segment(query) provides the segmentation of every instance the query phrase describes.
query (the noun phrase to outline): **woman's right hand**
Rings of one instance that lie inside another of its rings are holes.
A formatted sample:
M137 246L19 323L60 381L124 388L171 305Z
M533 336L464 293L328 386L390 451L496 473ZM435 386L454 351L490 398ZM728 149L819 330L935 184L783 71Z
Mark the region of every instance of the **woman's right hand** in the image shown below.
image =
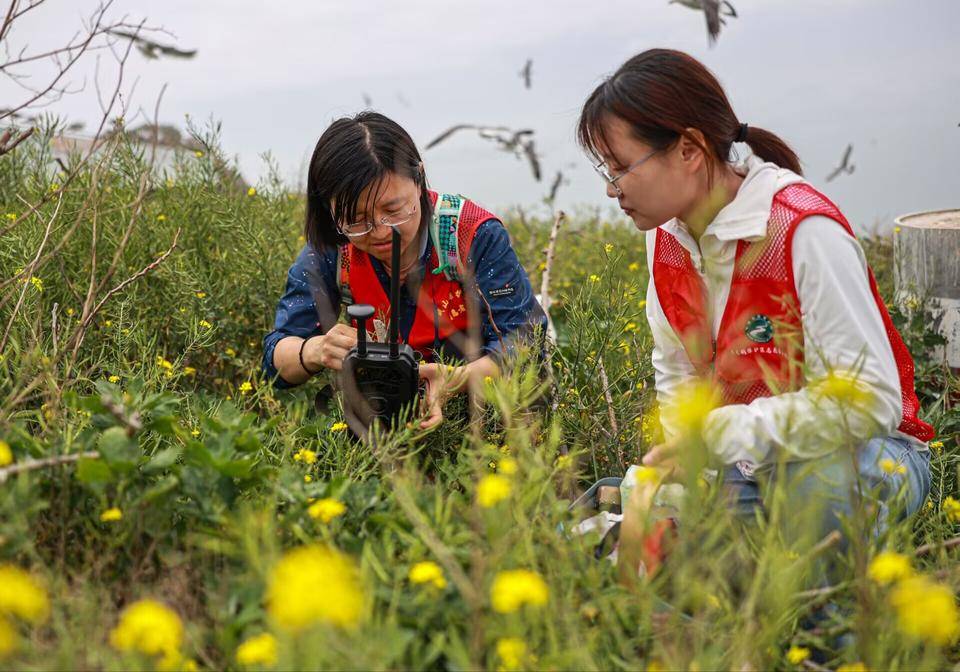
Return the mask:
M347 324L337 323L325 334L311 338L304 348L304 361L312 371L318 370L322 367L341 371L343 360L349 351L357 342L356 330Z

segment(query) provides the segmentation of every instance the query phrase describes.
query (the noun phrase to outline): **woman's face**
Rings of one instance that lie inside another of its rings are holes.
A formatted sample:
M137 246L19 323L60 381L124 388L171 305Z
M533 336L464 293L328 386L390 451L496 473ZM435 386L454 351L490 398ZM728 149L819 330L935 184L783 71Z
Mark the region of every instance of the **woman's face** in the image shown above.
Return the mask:
M686 212L695 200L702 158L701 150L683 136L672 146L655 152L651 146L634 137L627 122L618 117L610 116L604 126L604 134L609 145L597 147L610 175L615 178L622 174L616 181L616 188L607 182L607 196L618 199L620 208L632 219L636 227L642 231L653 229ZM633 164L648 156L651 157L624 174Z
M384 220L388 222L406 221L396 227L401 239L401 253L407 251L411 245L416 243L422 214L420 204L421 188L414 180L389 172L379 184L371 184L364 189L359 198L355 226L362 231L364 223L375 223L374 228L364 235L349 237L351 243L361 250L382 261L389 262L391 258L392 242L392 227L381 224ZM345 221L340 224L343 230L349 230ZM376 193L376 201L371 200Z

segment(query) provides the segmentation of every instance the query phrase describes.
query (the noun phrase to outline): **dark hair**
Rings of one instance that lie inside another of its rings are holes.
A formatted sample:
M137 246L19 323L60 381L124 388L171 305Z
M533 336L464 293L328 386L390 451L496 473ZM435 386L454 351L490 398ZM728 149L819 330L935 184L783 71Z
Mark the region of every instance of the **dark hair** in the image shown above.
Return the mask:
M358 209L376 202L383 178L390 173L409 178L422 187L420 203L421 226L425 225L432 213L425 174L421 167L421 157L411 137L399 124L378 112L364 111L352 118L346 117L334 121L323 133L317 143L308 168L305 237L316 250L345 244L349 240L338 231L336 223L355 220ZM361 192L370 185L375 185L364 204L359 203Z
M630 58L617 71L594 90L585 103L579 120L577 133L579 144L595 155L599 155L598 142L609 148L604 133L604 124L610 114L620 118L630 126L635 137L655 149L661 150L672 146L682 135L695 143L704 153L711 168L727 160L734 140L744 141L758 157L800 174L801 169L797 155L785 142L771 132L752 126L746 129L745 138L741 136L741 126L717 78L698 60L680 51L665 49L650 49ZM703 135L706 145L687 132L688 128L698 129Z

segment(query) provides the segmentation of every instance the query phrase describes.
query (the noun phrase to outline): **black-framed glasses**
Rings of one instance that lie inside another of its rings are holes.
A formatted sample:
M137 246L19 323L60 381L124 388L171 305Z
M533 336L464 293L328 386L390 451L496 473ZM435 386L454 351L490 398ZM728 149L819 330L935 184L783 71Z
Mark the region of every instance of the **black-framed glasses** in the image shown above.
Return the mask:
M660 150L654 150L632 164L626 169L615 175L612 174L607 166L605 161L601 161L593 165L594 170L615 189L617 197L624 195L617 182L622 178L644 163Z
M345 236L353 238L365 235L372 231L377 224L368 220L345 225L338 224L337 229ZM377 223L390 228L395 228L403 225L410 221L418 211L419 203L415 202L411 210L392 216L385 216L380 218Z

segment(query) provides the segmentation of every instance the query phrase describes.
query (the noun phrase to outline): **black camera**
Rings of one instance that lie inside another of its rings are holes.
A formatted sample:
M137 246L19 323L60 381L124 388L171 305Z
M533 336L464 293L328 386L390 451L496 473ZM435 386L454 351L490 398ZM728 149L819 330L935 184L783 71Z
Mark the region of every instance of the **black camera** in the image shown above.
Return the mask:
M395 228L392 234L389 338L387 343L367 343L366 323L374 316L374 308L366 303L347 306L347 315L357 325L357 345L349 351L343 361L342 383L345 407L368 428L378 420L390 427L403 412L414 413L413 406L419 395L419 357L409 344L399 342L398 304L399 298L400 237Z

